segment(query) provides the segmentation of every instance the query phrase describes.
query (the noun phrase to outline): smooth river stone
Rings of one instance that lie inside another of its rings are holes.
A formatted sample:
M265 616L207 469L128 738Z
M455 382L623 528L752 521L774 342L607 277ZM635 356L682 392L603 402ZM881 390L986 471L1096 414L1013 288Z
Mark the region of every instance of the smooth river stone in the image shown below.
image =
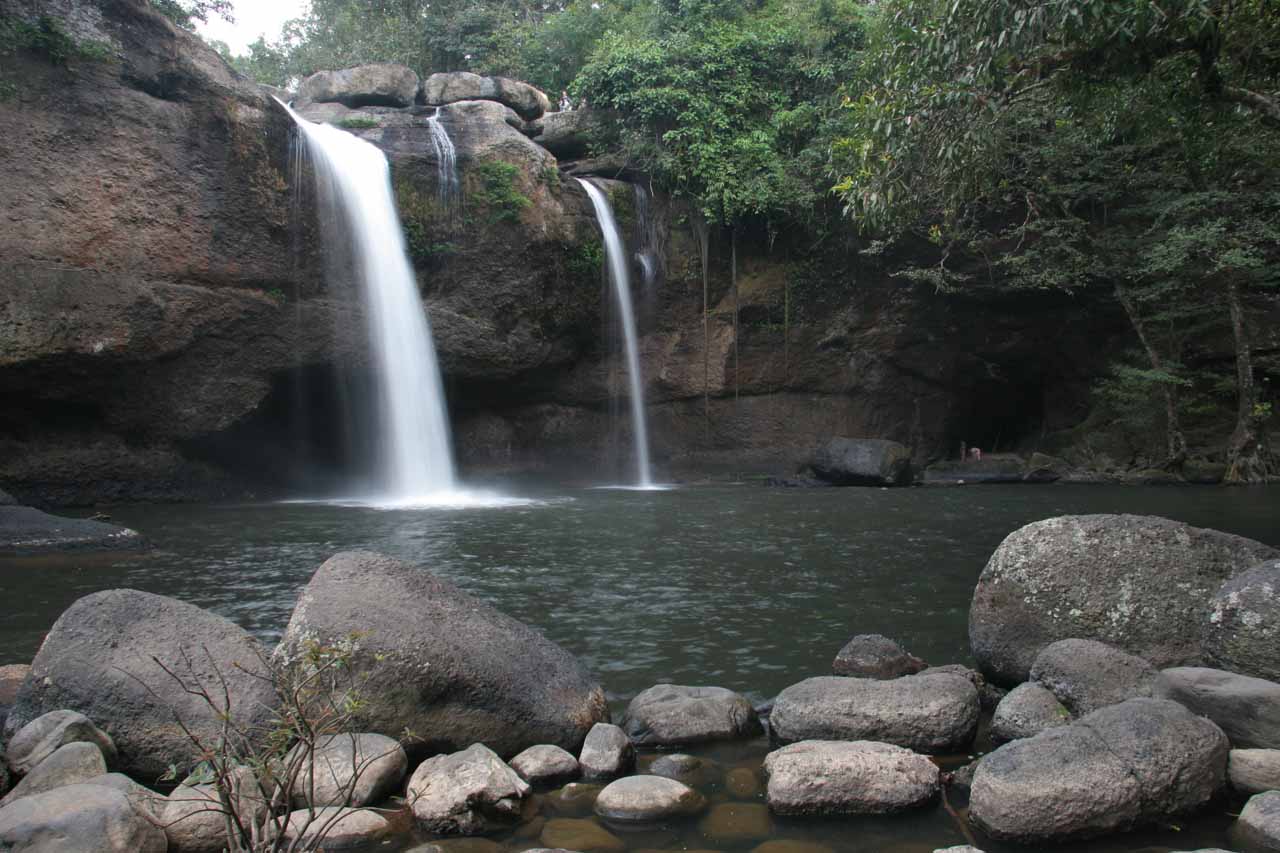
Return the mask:
M803 741L772 752L765 758L764 769L768 779L766 794L770 809L779 815L889 814L923 806L935 800L940 790L940 770L929 758L903 748L883 743L863 741Z
M8 744L7 759L14 772L20 775L28 774L39 764L64 745L79 742L92 743L98 747L104 760L111 764L116 759L116 748L111 738L83 714L63 709L43 714L18 730Z
M440 755L427 759L415 770L407 786L406 796L418 824L428 831L440 835L475 835L510 826L521 817L522 802L531 792L530 786L491 750L481 744L474 744L468 749L448 755Z
M582 771L583 778L589 780L609 780L626 774L634 768L636 759L634 746L623 730L617 726L601 722L595 724L587 734L578 761Z
M1047 729L1069 724L1072 716L1054 694L1042 685L1032 682L1027 682L1016 687L1005 696L996 707L991 724L991 737L994 742L1001 743L1034 736Z
M349 806L358 807L375 804L389 795L399 786L407 771L407 757L403 748L395 739L372 733L338 734L323 738L318 742L310 759L299 770L292 796L294 808L301 809L310 806Z
M359 848L376 843L390 832L391 826L387 819L372 810L329 806L315 809L314 812L305 809L291 812L287 820L285 835L290 841L304 845L318 845L316 849L331 851Z
M604 788L595 802L594 809L597 815L609 821L623 823L643 823L693 815L703 810L707 804L706 799L699 793L681 782L660 776L644 775L623 778L613 782Z
M572 817L587 815L592 813L595 800L603 789L602 785L583 783L570 783L562 788L547 794L544 802L551 811L557 814Z
M886 680L917 673L927 668L926 662L908 653L895 641L878 633L854 636L839 652L833 662L832 670L834 675L840 676L872 678Z
M529 783L536 786L551 786L563 784L577 778L582 772L577 760L573 755L560 747L553 745L534 745L523 751L509 762L511 767Z
M26 776L0 802L0 808L19 799L69 785L83 783L106 774L107 768L101 752L96 743L74 742L60 747L51 755L39 764Z
M628 705L621 726L633 743L642 746L680 746L711 741L750 738L763 734L763 727L751 703L741 695L725 688L705 686L686 686L663 684L649 688L637 695Z
M147 821L132 805L124 794L102 785L75 784L20 799L0 810L0 849L38 853L166 853L165 832Z
M1280 790L1280 749L1234 749L1229 752L1228 769L1228 776L1233 787L1242 793L1251 794L1262 793L1269 790Z
M1034 660L1030 674L1031 680L1045 686L1074 716L1081 716L1131 698L1150 697L1158 671L1148 662L1142 658L1096 640L1066 639L1047 645Z

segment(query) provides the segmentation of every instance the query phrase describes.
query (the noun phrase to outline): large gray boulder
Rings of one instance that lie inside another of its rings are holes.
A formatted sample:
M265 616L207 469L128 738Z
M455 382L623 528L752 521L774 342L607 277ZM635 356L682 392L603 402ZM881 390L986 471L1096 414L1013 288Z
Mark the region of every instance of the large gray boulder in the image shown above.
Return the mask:
M550 109L550 100L544 93L527 83L500 77L483 77L470 72L440 72L428 76L423 82L421 88L421 100L424 104L437 106L470 100L491 100L509 107L526 120L537 119Z
M1044 648L1034 661L1030 673L1031 679L1047 688L1073 715L1082 716L1103 707L1137 697L1150 697L1158 671L1145 660L1098 641L1073 638L1052 643Z
M18 506L0 506L0 556L30 556L53 553L70 552L79 553L101 551L139 550L148 546L146 541L137 531L99 521L55 516L30 507Z
M970 648L984 673L999 682L1016 683L1027 680L1034 658L1051 642L1071 638L1096 639L1140 656L1160 668L1199 660L1207 606L1225 580L1278 553L1271 547L1249 539L1156 517L1127 515L1061 516L1029 524L1010 534L993 553L976 586L969 617Z
M954 752L966 748L973 739L979 719L979 693L969 680L955 673L924 673L887 681L832 676L810 678L784 689L778 696L769 720L773 737L782 743L810 740L874 740L928 753Z
M928 804L938 797L940 789L940 770L930 759L903 748L884 743L865 741L830 741L812 740L793 744L770 753L764 761L764 771L768 777L767 800L771 811L783 815L882 814L898 812Z
M833 438L812 452L807 465L818 479L840 486L902 486L911 483L910 451L896 442L879 439L851 438Z
M62 709L44 714L22 727L11 737L7 749L8 763L19 776L29 773L38 765L64 745L79 742L93 743L98 748L107 763L114 763L118 752L111 738L84 715L74 711Z
M871 678L885 680L918 673L927 668L927 663L904 650L897 642L880 634L856 635L840 650L833 662L832 669L834 675Z
M1141 698L1104 708L1071 725L1048 730L1032 738L1016 740L995 750L980 761L971 787L970 820L983 831L997 839L1028 844L1040 844L1112 832L1194 811L1208 802L1224 784L1228 747L1227 738L1216 725L1171 701Z
M60 787L87 782L106 773L107 769L102 753L93 743L75 742L62 746L28 773L0 802L1 808L24 797L40 794Z
M363 699L352 726L399 739L407 729L420 739L403 742L411 755L462 749L473 743L483 743L507 757L535 744L554 744L572 751L578 748L593 724L609 716L603 691L576 659L532 628L500 612L424 570L378 554L347 551L323 563L302 593L276 653L284 666L304 666L308 644L341 642L354 634L360 637L351 662Z
M991 721L991 737L996 744L1034 736L1047 729L1068 725L1072 718L1070 713L1052 692L1040 684L1028 682L1013 689L997 705Z
M413 105L420 84L417 74L405 66L387 63L373 63L336 71L321 71L306 78L299 87L295 101L299 105L337 102L349 107L374 106L408 107Z
M1280 560L1268 560L1227 581L1210 601L1204 640L1204 661L1214 667L1280 682Z
M511 826L519 820L523 801L531 792L530 786L493 751L478 743L464 750L448 755L436 755L422 763L413 774L407 786L406 799L418 824L430 833L441 835L476 835Z
M1154 684L1154 695L1179 702L1194 712L1209 718L1219 725L1236 748L1280 749L1280 683L1209 668L1195 667L1178 667L1162 671Z
M763 727L750 701L736 692L718 687L660 684L643 691L631 700L620 725L634 744L641 746L679 746L710 741L748 738L763 734Z
M124 794L103 785L75 784L21 799L0 810L0 849L38 853L165 853L167 845L164 832L146 820L131 804Z
M292 792L292 801L295 808L338 806L358 807L376 804L397 789L407 772L408 764L406 753L398 741L380 734L366 733L343 733L321 737L308 759L302 746L295 747L288 764L298 768Z
M110 735L119 754L119 770L147 783L164 775L172 763L184 770L201 758L200 750L190 742L188 730L211 747L221 735L224 685L231 698L230 717L250 737L267 735L272 724L275 694L262 661L265 653L247 632L223 617L171 598L133 590L107 590L79 599L59 617L45 638L5 725L13 730L52 710L71 709L86 715ZM216 711L202 699L188 694L174 676L189 686L204 688L212 695Z
M1273 853L1280 850L1280 791L1271 791L1255 795L1249 799L1232 829L1232 836L1244 849Z
M594 810L598 816L610 822L626 824L650 823L695 815L706 807L707 801L701 794L679 781L655 775L639 775L616 780L605 787L595 801Z
M1261 793L1270 790L1280 790L1280 749L1232 749L1229 754L1228 769L1228 776L1233 788L1242 793L1249 794Z

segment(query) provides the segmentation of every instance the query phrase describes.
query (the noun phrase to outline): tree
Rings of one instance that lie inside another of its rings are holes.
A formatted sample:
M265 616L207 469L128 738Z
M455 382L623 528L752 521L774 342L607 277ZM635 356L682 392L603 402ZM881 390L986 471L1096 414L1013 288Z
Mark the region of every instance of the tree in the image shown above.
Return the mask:
M232 0L150 0L151 5L177 25L188 30L194 30L197 23L206 23L213 14L230 22L234 22Z

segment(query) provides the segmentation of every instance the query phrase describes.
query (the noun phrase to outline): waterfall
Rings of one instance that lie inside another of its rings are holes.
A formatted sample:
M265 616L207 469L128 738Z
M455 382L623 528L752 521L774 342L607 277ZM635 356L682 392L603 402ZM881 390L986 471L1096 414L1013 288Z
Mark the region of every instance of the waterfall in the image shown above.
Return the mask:
M649 191L641 184L634 184L636 221L636 258L640 265L643 273L643 283L647 292L651 293L662 274L663 241L657 218L652 211L652 199Z
M460 194L460 179L456 161L456 149L446 130L439 120L439 108L435 113L427 119L427 125L430 131L432 144L437 158L437 173L438 197L442 208L446 211L450 210L456 202Z
M343 130L307 121L289 110L301 133L314 168L318 196L344 228L352 249L352 267L365 304L379 397L378 443L379 455L373 502L389 505L413 505L456 502L456 482L443 389L427 314L407 255L401 223L395 205L387 159L377 147Z
M650 470L649 453L637 335L631 298L627 258L621 236L607 198L602 190L584 179L578 178L591 201L602 232L606 253L609 278L614 290L623 331L629 386L637 471L637 486L643 489L654 488Z

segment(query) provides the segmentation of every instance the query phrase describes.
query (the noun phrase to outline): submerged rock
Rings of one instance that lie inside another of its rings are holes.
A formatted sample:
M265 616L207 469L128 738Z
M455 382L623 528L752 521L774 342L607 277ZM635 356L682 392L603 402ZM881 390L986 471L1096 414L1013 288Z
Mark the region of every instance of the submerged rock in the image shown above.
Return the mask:
M1204 641L1205 659L1210 666L1280 682L1280 560L1271 560L1253 567L1226 582L1210 602Z
M718 773L719 767L714 761L690 755L677 753L657 757L648 767L648 773L678 781L691 786L708 782Z
M1247 794L1256 794L1271 790L1280 790L1280 749L1232 749L1229 754L1228 767L1228 777L1232 785L1237 791Z
M558 746L550 745L535 745L523 751L510 761L510 765L526 781L535 786L543 785L550 786L563 784L581 776L581 768L573 755Z
M405 751L396 740L379 734L360 733L330 735L319 740L309 760L297 758L301 763L294 784L292 799L294 808L337 806L359 807L378 803L397 788L407 772L408 763Z
M14 506L0 506L0 556L28 556L52 553L133 550L139 550L147 547L147 542L137 531L98 521L55 516L30 507Z
M885 680L918 673L928 667L923 660L908 653L897 642L878 634L856 635L837 654L832 667L834 675L871 678Z
M814 451L807 464L819 479L841 486L907 486L911 480L910 452L902 445L889 440L858 438L833 438Z
M634 744L642 746L679 746L710 741L756 737L763 733L763 728L751 703L738 693L719 687L685 686L662 684L643 691L630 702L620 725Z
M123 794L103 785L75 784L20 799L0 810L0 849L46 853L79 853L84 850L99 853L166 853L165 833L142 817Z
M810 740L873 740L931 753L959 751L972 742L979 719L978 692L967 678L951 673L924 673L887 681L840 677L814 677L787 688L778 695L770 720L773 736L782 743Z
M1067 727L1049 729L1034 737L1010 742L984 757L977 767L971 791L970 820L993 838L1027 844L1047 843L1129 829L1137 825L1191 812L1207 803L1224 783L1228 745L1220 728L1171 701L1139 698L1104 708Z
M0 808L20 799L69 785L83 783L106 774L107 768L101 751L94 743L76 742L64 745L30 771L0 802Z
M709 812L699 823L699 831L712 842L720 846L736 846L744 842L766 839L773 833L773 824L768 807L763 804L730 802L714 805Z
M531 791L530 786L495 753L481 744L474 744L467 749L450 755L440 755L428 759L419 766L408 783L406 796L418 824L428 831L440 835L475 835L510 826L519 820L523 801Z
M1158 668L1200 660L1206 608L1225 580L1278 553L1272 548L1257 541L1150 516L1120 515L1084 515L1053 518L1029 524L1009 535L993 554L978 581L969 613L970 649L985 674L999 681L1013 683L1027 680L1034 659L1049 643L1074 637L1101 641L1142 657Z
M626 849L626 843L592 820L565 818L555 818L547 821L539 838L547 848L569 850L578 853L619 853Z
M120 770L145 782L160 778L173 763L185 769L202 757L174 716L207 744L215 744L223 726L219 719L224 685L231 698L230 716L243 731L265 737L271 725L276 697L259 655L266 655L250 635L229 620L175 599L134 590L107 590L79 599L59 617L44 640L5 726L14 729L54 709L74 709L108 730L118 751ZM160 663L189 685L198 685L209 691L218 709L218 714L201 698L187 694Z
M635 750L629 738L618 726L606 723L596 723L586 737L578 761L586 780L605 780L624 775L635 767Z
M1180 667L1163 670L1154 684L1154 695L1181 703L1195 713L1205 716L1222 728L1235 748L1280 749L1280 683L1209 668L1195 667Z
M1044 730L1069 724L1073 717L1053 693L1039 683L1027 682L1013 689L996 707L991 724L991 737L994 742L1000 743L1034 736Z
M424 740L404 743L411 756L440 751L456 751L480 742L509 757L534 744L552 744L576 751L593 724L609 714L603 691L575 658L534 629L502 613L422 569L370 552L345 552L323 563L302 593L276 654L288 665L302 665L309 643L345 643L358 635L351 665L361 680L363 702L352 723L361 729L400 739L407 728Z
M66 745L79 742L91 743L98 748L105 762L114 763L117 756L116 748L111 738L84 715L74 711L62 709L44 714L24 726L13 735L7 747L8 762L14 771L21 775L27 774L56 751Z
M1280 791L1270 791L1255 795L1249 799L1232 829L1232 836L1248 849L1256 849L1269 852L1280 851Z
M1067 639L1050 644L1036 657L1030 672L1031 679L1047 688L1075 715L1082 716L1103 707L1137 697L1150 697L1158 671L1145 660L1095 640Z
M931 760L907 749L884 743L861 741L803 741L772 752L765 758L764 767L768 780L766 792L769 808L779 815L887 814L922 806L934 800L940 792L940 770Z
M562 788L547 795L544 801L549 809L557 814L576 817L589 814L593 811L594 801L603 789L602 785L583 783L570 783Z
M623 823L645 823L695 815L706 807L707 801L701 794L681 782L660 776L643 775L628 777L612 782L602 790L594 805L595 814L606 820Z
M296 95L296 104L339 102L348 107L375 106L408 107L414 104L419 84L418 75L406 66L388 63L374 63L336 71L320 71L303 80Z

